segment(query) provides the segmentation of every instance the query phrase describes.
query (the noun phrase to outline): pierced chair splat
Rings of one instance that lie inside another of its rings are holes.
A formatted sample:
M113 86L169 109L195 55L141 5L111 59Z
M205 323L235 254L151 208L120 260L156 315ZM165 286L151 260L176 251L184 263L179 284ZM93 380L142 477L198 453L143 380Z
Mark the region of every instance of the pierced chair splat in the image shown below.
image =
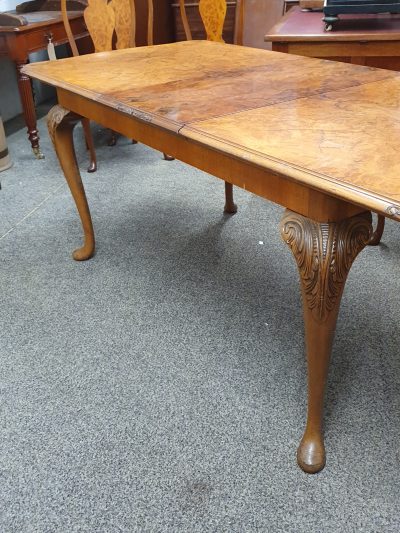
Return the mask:
M88 0L88 5L84 11L84 19L90 36L93 42L95 52L107 52L113 50L113 45L115 40L115 49L122 49L136 47L136 8L134 0L95 0ZM67 14L66 4L66 0L61 0L61 7L63 15L63 20L71 49L74 56L79 54L70 26ZM147 26L147 45L153 45L153 33L154 15L153 0L147 0L147 13L148 17ZM115 145L117 138L115 132L111 132L111 136L108 144L111 146ZM174 159L164 153L164 159L169 160ZM131 143L137 143L133 139Z

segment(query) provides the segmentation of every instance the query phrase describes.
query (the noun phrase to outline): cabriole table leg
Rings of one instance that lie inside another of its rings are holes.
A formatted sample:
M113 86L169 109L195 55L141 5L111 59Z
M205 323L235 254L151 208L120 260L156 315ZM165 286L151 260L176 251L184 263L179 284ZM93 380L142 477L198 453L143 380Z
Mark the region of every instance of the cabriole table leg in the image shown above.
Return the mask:
M17 77L18 85L23 112L24 117L28 132L28 137L31 144L33 153L37 159L43 159L44 157L39 146L39 136L37 128L36 115L35 106L32 91L31 79L20 70L27 64L27 61L16 63Z
M95 249L95 243L93 227L90 213L76 158L73 141L73 130L77 122L82 120L82 117L72 113L59 105L55 105L48 113L47 122L50 137L54 145L55 150L64 174L72 194L80 217L84 233L84 245L73 252L73 258L78 261L86 260L93 256Z
M305 472L315 473L323 469L325 462L325 450L322 430L324 391L337 318L341 299L347 276L351 266L358 253L367 245L372 233L372 213L366 212L338 222L319 223L293 212L286 210L281 223L281 232L283 240L288 244L294 256L299 270L302 292L308 372L308 407L306 428L297 453L298 464Z

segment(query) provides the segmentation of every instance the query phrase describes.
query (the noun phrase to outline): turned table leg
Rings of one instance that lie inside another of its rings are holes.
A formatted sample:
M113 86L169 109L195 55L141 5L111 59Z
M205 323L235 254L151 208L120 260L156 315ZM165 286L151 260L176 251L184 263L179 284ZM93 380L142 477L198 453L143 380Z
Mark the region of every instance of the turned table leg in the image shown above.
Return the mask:
M303 216L287 210L284 215L281 224L282 237L291 249L299 270L302 293L308 373L308 407L306 428L297 453L298 464L305 472L315 473L323 469L325 462L325 450L322 429L324 392L334 334L341 299L347 276L351 266L358 253L368 244L372 231L371 214L367 212L337 222L323 223L315 222Z
M76 158L73 141L73 129L78 121L82 120L82 117L74 114L59 105L55 105L48 114L47 123L50 137L52 140L58 158L76 205L81 221L84 233L84 245L80 248L74 251L73 258L78 261L88 259L93 256L95 248L95 243L93 227L90 213Z
M31 144L34 155L39 159L43 159L44 156L40 150L39 143L39 136L37 128L36 115L35 107L32 90L31 79L20 70L29 62L27 61L20 61L16 63L18 85L23 112L23 113L28 132L28 137Z

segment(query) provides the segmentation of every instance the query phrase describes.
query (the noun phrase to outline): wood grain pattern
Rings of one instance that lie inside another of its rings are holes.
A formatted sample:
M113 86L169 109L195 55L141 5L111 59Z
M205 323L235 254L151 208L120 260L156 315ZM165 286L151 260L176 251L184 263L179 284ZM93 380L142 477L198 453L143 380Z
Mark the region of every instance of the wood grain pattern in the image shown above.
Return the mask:
M55 105L50 111L47 117L48 130L58 158L76 205L81 220L84 233L84 245L73 252L73 258L78 261L89 259L94 254L95 246L95 241L93 227L90 213L79 170L76 159L73 141L73 130L77 122L83 119L67 110L59 105Z
M294 180L385 215L400 219L400 183L398 179L400 164L397 156L400 125L400 79L398 73L339 63L334 63L205 41L189 41L157 47L130 49L26 66L24 72L120 111L141 121L158 124L192 140L252 161L254 165L289 176ZM89 70L97 72L96 77L86 76Z
M115 27L115 14L113 9L107 2L107 0L89 0L88 5L84 12L84 18L89 32L94 44L95 52L100 52L112 50L112 40Z
M207 39L216 42L224 42L222 35L227 6L226 5L226 0L199 0L199 11L206 31Z
M112 0L109 4L112 9L113 9L115 17L115 31L117 39L116 42L116 49L124 49L133 46L134 38L133 40L134 30L132 24L132 13L134 6L134 0Z

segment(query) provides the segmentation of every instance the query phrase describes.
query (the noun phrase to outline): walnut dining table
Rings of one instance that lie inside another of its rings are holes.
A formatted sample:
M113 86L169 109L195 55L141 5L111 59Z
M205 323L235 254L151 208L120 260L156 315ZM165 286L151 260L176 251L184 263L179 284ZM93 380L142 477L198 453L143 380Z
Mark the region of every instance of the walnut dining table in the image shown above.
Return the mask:
M292 251L299 271L303 302L308 373L308 404L305 430L297 451L298 464L306 472L315 473L325 466L325 450L322 430L324 391L341 296L353 261L367 244L372 234L371 211L400 221L400 162L398 145L400 132L400 77L396 72L205 41L191 41L94 54L25 66L25 74L57 87L58 103L48 114L48 128L63 171L76 204L83 228L84 244L72 254L75 260L87 260L94 254L95 242L90 212L75 156L72 133L75 124L83 116L137 140L285 208L280 227L282 238Z

